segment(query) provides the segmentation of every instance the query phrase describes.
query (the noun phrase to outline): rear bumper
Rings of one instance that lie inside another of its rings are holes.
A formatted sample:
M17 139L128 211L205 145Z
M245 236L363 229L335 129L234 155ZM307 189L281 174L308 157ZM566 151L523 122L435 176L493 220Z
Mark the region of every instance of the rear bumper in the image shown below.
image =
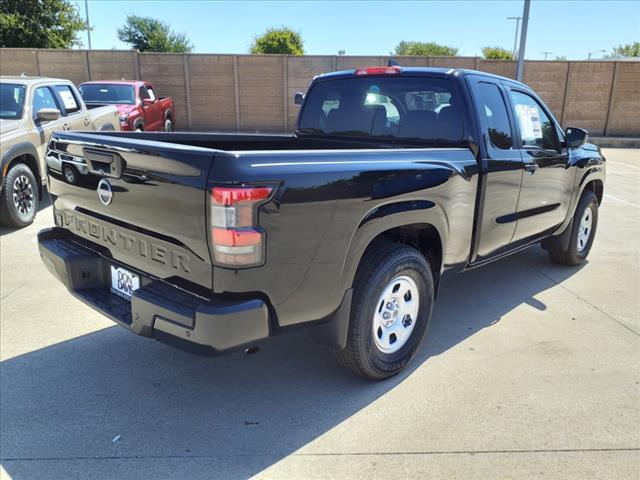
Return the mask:
M75 240L69 232L61 228L44 229L38 233L38 241L41 258L48 269L76 297L122 326L136 334L152 338L179 348L203 355L219 355L244 347L253 345L269 336L269 309L262 299L234 301L206 299L178 288L123 265L140 276L140 288L134 292L130 302L110 292L110 265L121 265L96 250Z

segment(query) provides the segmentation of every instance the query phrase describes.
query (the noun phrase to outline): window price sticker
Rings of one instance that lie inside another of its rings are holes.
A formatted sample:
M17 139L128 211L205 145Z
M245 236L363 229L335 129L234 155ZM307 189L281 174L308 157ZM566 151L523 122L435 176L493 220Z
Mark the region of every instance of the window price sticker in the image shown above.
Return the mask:
M520 104L516 104L516 112L518 117L521 130L522 139L533 139L542 138L542 127L539 113L536 107Z
M78 108L77 104L73 95L68 89L62 89L58 91L61 98L66 109L73 110Z

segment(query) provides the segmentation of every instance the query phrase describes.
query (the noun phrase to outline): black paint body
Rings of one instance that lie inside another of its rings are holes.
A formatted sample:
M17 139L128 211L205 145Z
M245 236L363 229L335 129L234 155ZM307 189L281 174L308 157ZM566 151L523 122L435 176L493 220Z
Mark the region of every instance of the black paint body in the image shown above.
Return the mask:
M528 87L508 79L473 71L407 68L401 75L447 78L454 83L465 123L463 141L434 143L380 139L328 138L310 134L262 135L190 133L55 133L49 148L49 185L57 225L103 248L105 256L136 271L206 298L231 300L260 299L268 306L271 333L293 325L331 319L353 284L356 269L367 247L377 238L395 232L428 233L431 264L438 276L445 271L470 269L566 231L584 188L595 190L601 201L605 162L598 148L588 144L568 150L560 126L554 120L561 147L557 152L518 145L516 119L510 118L516 144L509 152L493 150L478 110L475 86L479 81L497 84L507 100L509 88L535 95ZM266 263L262 266L244 269L214 267L210 250L209 189L215 185L263 184L278 187L274 197L259 209L259 227L266 232ZM111 204L104 206L95 192L100 175L86 174L73 186L53 167L62 161L83 162L87 149L110 152L121 159L123 168L120 178L108 178L114 190ZM134 239L127 244L104 238L104 225L108 225L107 236L129 235ZM352 71L321 75L315 82L353 75Z

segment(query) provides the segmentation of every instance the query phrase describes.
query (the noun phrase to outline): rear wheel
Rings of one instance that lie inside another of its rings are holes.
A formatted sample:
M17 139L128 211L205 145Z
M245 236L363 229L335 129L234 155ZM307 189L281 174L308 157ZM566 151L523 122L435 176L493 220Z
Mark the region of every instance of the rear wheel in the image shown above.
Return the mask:
M38 203L38 186L34 175L30 168L23 163L18 163L11 168L6 175L0 200L0 211L2 224L14 227L23 227L31 224L34 220L37 211Z
M62 168L63 174L65 178L66 181L70 184L75 185L78 181L78 172L74 166L66 164L64 164Z
M579 265L586 259L592 246L596 231L598 219L598 201L596 195L591 191L586 191L582 196L575 211L568 245L566 249L562 248L561 242L557 241L550 241L547 247L550 259L555 263L567 265Z
M173 130L173 124L171 118L168 118L165 120L164 127L165 132L172 132Z
M415 248L399 243L381 243L364 258L356 278L346 348L334 351L340 364L362 377L379 380L390 377L400 372L413 358L425 335L432 311L434 288L433 277L427 259Z

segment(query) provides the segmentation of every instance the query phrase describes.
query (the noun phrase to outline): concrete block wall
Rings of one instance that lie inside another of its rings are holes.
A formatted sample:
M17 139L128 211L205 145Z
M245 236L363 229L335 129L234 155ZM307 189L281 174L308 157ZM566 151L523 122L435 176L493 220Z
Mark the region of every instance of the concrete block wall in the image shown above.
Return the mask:
M171 96L176 101L177 129L264 132L291 131L295 125L298 109L293 100L296 91L305 91L314 76L324 72L367 66L385 66L391 56L309 56L186 54L140 53L133 51L98 50L0 49L0 75L26 74L66 78L77 84L87 80L142 79L152 82L160 96ZM640 136L640 61L526 61L523 80L537 91L564 126L585 127L593 135ZM475 69L515 78L516 62L484 59L476 57L394 57L402 66L425 66Z

